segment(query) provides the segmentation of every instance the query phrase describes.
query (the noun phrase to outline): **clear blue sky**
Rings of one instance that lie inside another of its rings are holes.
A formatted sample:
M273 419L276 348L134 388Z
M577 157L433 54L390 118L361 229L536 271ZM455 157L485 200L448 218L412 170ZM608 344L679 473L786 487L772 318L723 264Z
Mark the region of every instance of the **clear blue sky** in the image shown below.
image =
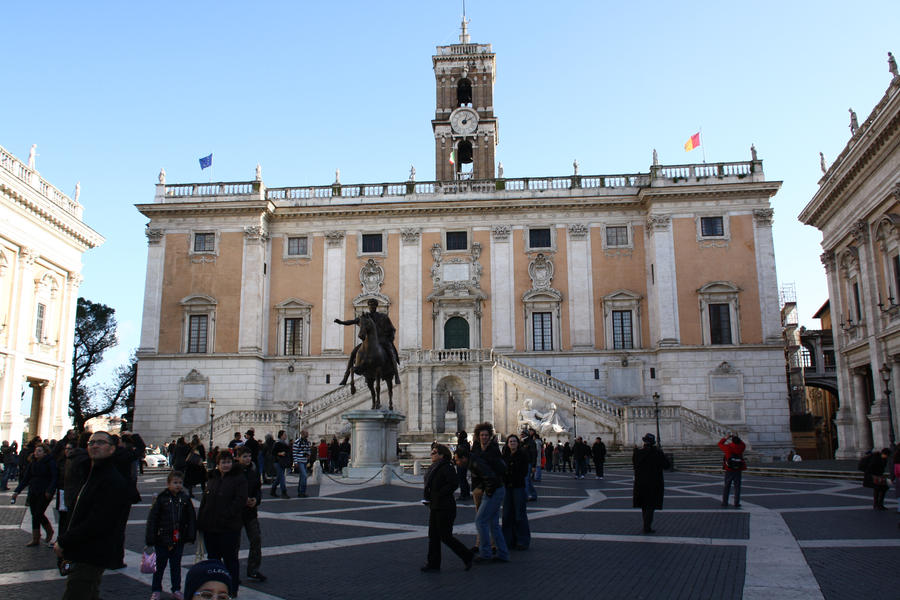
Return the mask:
M214 181L249 181L260 161L267 186L328 185L340 167L343 183L404 181L413 163L420 181L434 177L432 119L435 93L431 59L435 46L457 42L461 2L428 0L388 1L275 2L185 1L72 3L58 1L5 2L2 10L4 61L0 113L0 144L24 160L36 142L38 171L70 196L80 180L85 221L108 239L104 245L85 254L83 296L115 307L123 343L111 362L122 362L139 341L146 256L145 220L132 205L152 201L158 171L165 166L169 183L207 181L210 171L200 172L197 158L214 152ZM831 162L849 140L848 107L856 109L861 124L889 84L886 51L900 52L900 18L896 0L858 3L793 1L612 3L593 0L560 2L468 0L471 41L492 44L498 60L494 107L501 127L498 153L507 177L568 174L576 157L584 174L646 173L655 147L663 165L702 161L701 152L684 153L683 143L701 127L707 162L748 160L754 142L769 179L785 181L774 202L779 283L796 282L802 324L817 325L810 317L827 298L819 232L798 223L795 217L815 193L820 176L818 151Z

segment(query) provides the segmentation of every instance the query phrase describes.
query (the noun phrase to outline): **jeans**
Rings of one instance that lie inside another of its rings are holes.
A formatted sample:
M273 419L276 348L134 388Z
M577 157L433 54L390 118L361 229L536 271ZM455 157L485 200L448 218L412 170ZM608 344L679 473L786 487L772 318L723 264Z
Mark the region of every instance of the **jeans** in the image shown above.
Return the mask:
M271 490L272 495L275 495L277 487L280 485L282 495L287 495L286 481L285 476L285 469L280 463L276 461L274 466L276 470L276 476L273 482Z
M308 476L307 471L307 466L305 462L301 462L297 464L299 475L298 494L306 494Z
M472 558L471 553L462 542L453 536L452 530L457 510L453 507L447 510L431 510L429 516L427 565L434 568L441 568L441 542L446 545L461 559L466 563Z
M261 551L261 534L259 522L258 518L254 518L244 522L244 526L249 544L249 551L247 565L247 570L248 576L258 573L262 558Z
M575 460L575 477L585 477L587 470L587 462L585 458L580 458Z
M168 564L170 570L171 592L181 590L181 563L184 546L184 543L177 543L170 549L166 546L155 545L156 561L156 570L153 575L151 591L162 591L162 582L166 565Z
M505 488L497 488L490 497L485 493L482 498L476 517L475 523L479 536L479 552L481 557L485 559L492 559L491 540L492 535L497 548L497 556L500 560L507 561L511 558L500 526L500 513L505 495Z
M240 530L237 531L204 532L204 539L206 546L207 554L207 558L212 559L217 559L223 562L231 575L232 581L232 586L229 591L233 597L240 584L238 555L240 544Z
M542 468L540 465L536 465L535 470L534 481L537 482L541 482L542 474Z
M530 544L530 530L527 518L526 505L527 501L525 492L525 488L507 488L503 504L502 532L507 544L512 547L523 547L527 548Z
M265 465L265 456L264 452L260 450L256 458L256 462L258 471L261 475L262 479L265 480L266 478L266 474L264 469Z
M742 471L725 471L724 488L722 498L722 504L727 506L730 490L732 483L734 484L734 503L736 506L740 504L740 498L742 474Z
M84 563L72 563L70 572L67 578L65 591L62 600L99 600L99 590L104 568Z
M7 465L3 471L2 477L2 481L0 481L0 489L4 490L4 491L8 489L8 482L11 477L13 471L11 466Z
M535 486L534 488L533 478L534 476L531 470L531 467L529 467L529 472L525 480L526 488L525 486L526 493L528 498L533 500L537 499L537 494Z

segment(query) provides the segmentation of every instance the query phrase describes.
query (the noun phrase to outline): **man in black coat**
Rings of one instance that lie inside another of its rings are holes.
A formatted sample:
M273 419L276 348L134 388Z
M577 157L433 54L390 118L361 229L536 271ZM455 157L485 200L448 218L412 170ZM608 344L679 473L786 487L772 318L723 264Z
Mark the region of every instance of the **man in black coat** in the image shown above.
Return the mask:
M132 487L115 465L113 458L116 448L113 437L108 432L94 432L88 443L88 454L91 460L90 471L73 507L66 532L59 536L54 548L56 555L71 563L63 600L89 599L98 598L101 579L105 569L118 568L123 564L124 552L124 533L130 508Z
M258 516L258 508L262 499L260 475L253 462L254 454L252 449L245 445L238 449L238 459L248 483L248 498L242 514L243 525L250 545L247 566L247 577L260 582L265 582L267 578L259 570L262 558L261 549L261 534Z
M459 500L468 500L471 496L467 473L467 466L457 466L457 474L459 486ZM468 441L468 435L464 430L457 433L457 449L461 449L467 455L470 453L471 447Z
M663 507L664 485L663 471L670 466L668 460L660 449L656 445L656 439L653 434L647 433L642 440L644 444L642 448L635 448L633 455L634 481L633 498L633 506L642 508L643 528L643 533L653 533L652 524L654 511Z
M597 436L591 449L593 461L594 461L597 479L603 480L604 470L604 465L607 453L606 447L599 436Z

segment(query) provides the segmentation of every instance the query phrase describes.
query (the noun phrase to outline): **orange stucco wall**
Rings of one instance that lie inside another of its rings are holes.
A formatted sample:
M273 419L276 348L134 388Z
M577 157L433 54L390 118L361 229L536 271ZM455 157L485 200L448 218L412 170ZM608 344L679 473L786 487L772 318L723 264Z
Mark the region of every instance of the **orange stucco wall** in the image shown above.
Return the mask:
M274 307L290 298L296 298L311 304L310 317L310 331L303 334L309 336L309 353L315 356L321 354L322 290L324 258L324 238L320 236L309 236L311 259L293 258L286 261L283 257L285 238L278 235L272 239L270 274L270 311L268 327L269 332L268 355L281 355L281 349L277 347L278 339L279 313Z
M606 349L604 312L602 302L602 298L618 290L627 290L643 295L640 306L641 322L640 338L642 347L647 347L649 340L649 325L647 297L647 277L645 263L646 246L643 227L635 225L633 229L633 247L631 251L620 249L603 250L604 227L591 228L592 242L592 281L594 289L595 347L599 349Z
M180 303L184 297L195 294L204 294L217 300L216 323L209 325L216 328L213 352L228 353L238 351L238 342L243 250L243 232L220 233L218 255L213 262L192 262L189 254L190 234L168 234L166 240L165 263L160 324L159 351L163 353L182 353L183 315Z
M681 343L685 345L698 345L702 342L697 289L711 281L729 281L740 287L740 343L762 343L761 321L752 215L729 216L730 238L726 247L704 247L697 241L696 222L693 218L679 218L672 221L677 275L677 290Z

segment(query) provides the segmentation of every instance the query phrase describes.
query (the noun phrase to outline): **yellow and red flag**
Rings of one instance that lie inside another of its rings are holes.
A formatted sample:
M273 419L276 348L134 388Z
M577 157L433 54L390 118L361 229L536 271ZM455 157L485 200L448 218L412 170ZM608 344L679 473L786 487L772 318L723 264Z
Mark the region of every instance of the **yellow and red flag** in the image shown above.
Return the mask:
M690 137L688 141L684 145L685 151L690 151L700 146L701 145L700 138L700 133L698 132Z

